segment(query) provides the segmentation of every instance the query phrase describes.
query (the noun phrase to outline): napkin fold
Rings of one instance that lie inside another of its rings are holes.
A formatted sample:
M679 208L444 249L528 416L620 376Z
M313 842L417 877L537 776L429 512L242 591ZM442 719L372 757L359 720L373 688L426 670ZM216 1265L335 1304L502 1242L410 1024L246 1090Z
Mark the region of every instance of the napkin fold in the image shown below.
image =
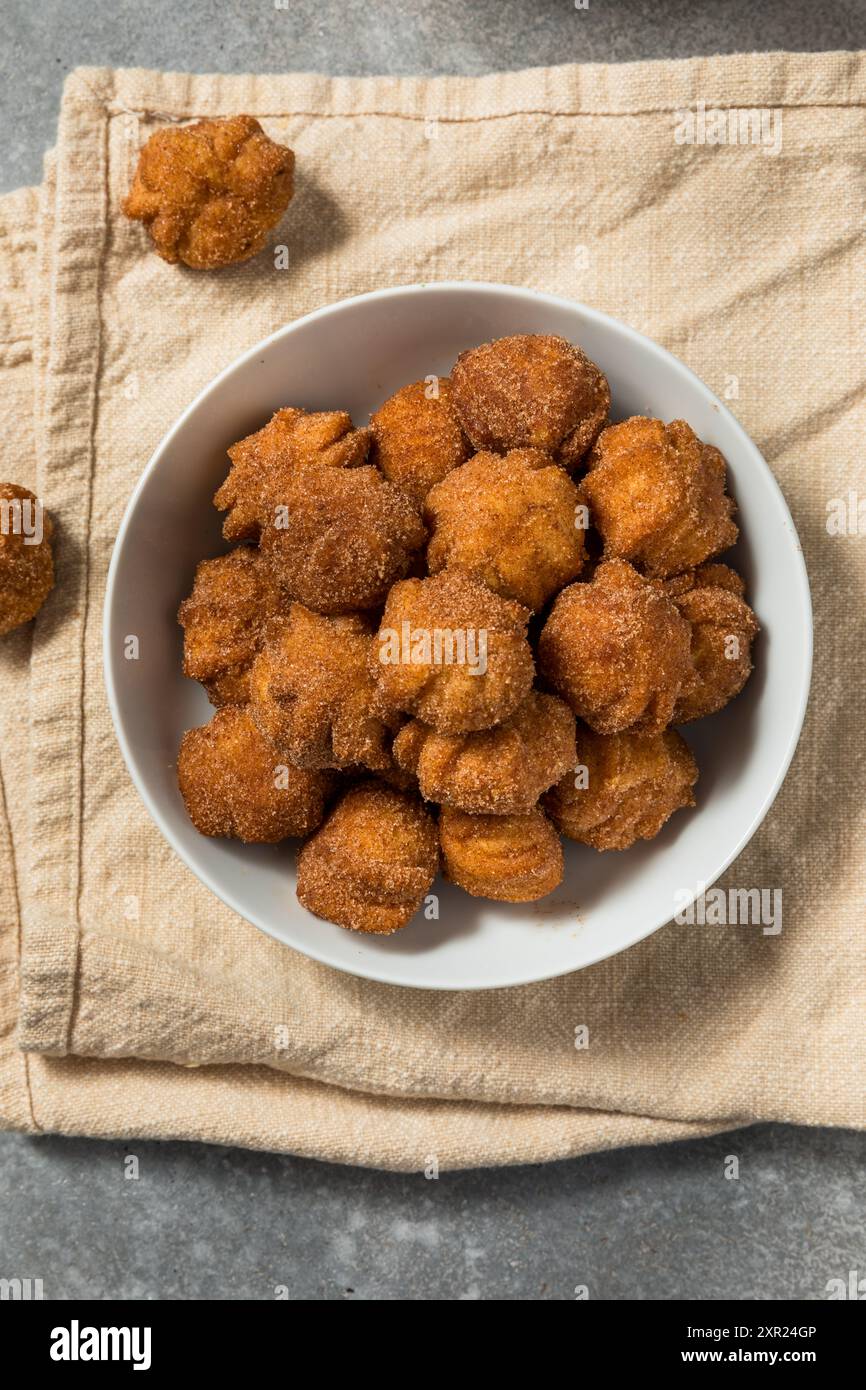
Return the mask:
M778 54L614 66L565 67L470 79L197 76L85 69L70 76L43 185L0 198L0 476L33 487L58 522L57 589L35 623L0 644L0 1125L32 1131L200 1139L408 1170L541 1161L619 1145L667 1141L767 1120L860 1127L865 1124L863 715L864 711L866 520L858 524L866 371L866 263L863 214L866 137L866 54ZM100 671L102 598L113 540L132 487L161 435L200 388L252 343L313 307L388 284L459 278L524 284L588 302L663 342L726 399L769 459L793 512L809 565L817 623L814 688L801 746L777 803L721 884L783 890L784 930L672 924L623 954L571 976L517 989L455 994L398 989L338 974L268 939L215 900L166 846L133 789L115 742ZM119 211L141 144L161 123L246 111L297 152L297 193L268 250L252 262L210 276L163 264ZM575 1048L577 1026L587 1025L590 1046Z

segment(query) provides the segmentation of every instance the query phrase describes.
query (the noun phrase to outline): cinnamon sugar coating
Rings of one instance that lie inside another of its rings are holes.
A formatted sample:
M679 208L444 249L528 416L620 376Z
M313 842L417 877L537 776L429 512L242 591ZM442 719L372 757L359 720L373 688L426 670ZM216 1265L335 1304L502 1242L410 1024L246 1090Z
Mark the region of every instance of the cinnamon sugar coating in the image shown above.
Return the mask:
M527 610L517 603L500 598L475 579L450 569L427 579L409 579L395 585L388 596L370 663L378 681L377 699L386 716L400 712L416 716L442 733L460 733L488 728L511 716L531 689L534 673L533 655L526 636Z
M0 637L28 622L39 612L54 585L54 573L52 543L54 532L53 522L32 492L15 483L0 483L0 618ZM41 539L37 535L41 516Z
M257 730L246 707L229 705L217 710L208 724L184 733L177 759L178 785L188 813L197 830L204 835L235 837L247 842L275 843L289 837L307 835L321 823L326 798L334 782L331 774L287 766L271 743Z
M389 747L391 734L400 724L399 716L388 723L374 712L375 681L369 666L374 629L362 615L325 617L294 602L286 618L270 623L267 629L265 643L252 668L250 712L257 725L285 757L297 766L312 768L350 768L360 766L388 774L393 768Z
M385 480L376 468L366 465L354 468L304 468L290 479L284 491L285 512L265 525L261 538L262 551L270 556L283 586L291 597L317 612L332 615L381 607L393 584L405 574L426 539L426 531L414 506L401 490Z
M405 926L419 908L434 879L438 865L437 827L417 796L393 789L375 781L350 788L333 808L321 829L301 848L298 859L297 894L300 902L316 915L347 929L388 935Z
M202 561L197 567L192 592L179 606L178 621L184 629L183 674L202 683L215 706L245 703L249 696L250 667L262 643L264 625L288 606L270 564L255 550L242 545L225 555Z
M693 790L699 774L694 758L683 738L673 729L655 733L627 731L606 735L596 733L582 725L577 732L577 763L543 799L545 810L562 835L600 850L624 850L640 839L652 839L677 809L695 805Z
M144 222L158 255L172 264L179 261L195 269L215 269L248 259L262 250L268 233L281 218L293 194L294 153L266 137L258 121L247 114L158 129L142 148L132 186L121 208L128 218Z
M264 525L275 520L278 507L284 504L288 483L303 467L353 468L365 463L370 444L370 430L353 428L351 416L345 411L313 412L287 407L277 411L266 426L234 445L227 451L232 464L229 474L214 496L216 509L227 512L223 525L223 535L230 540L258 540Z
M539 808L517 815L472 815L447 805L440 812L439 831L444 871L449 879L471 895L506 902L530 902L545 896L558 886L563 877L563 855L561 843L555 828Z
M479 453L454 471L428 493L423 515L431 534L426 557L431 574L444 569L459 570L485 583L492 591L534 610L580 574L585 558L584 530L580 524L582 495L566 473L545 452L518 448L502 456L487 452Z
M730 567L719 564L708 564L666 583L666 587L677 609L690 626L693 674L680 693L674 709L673 723L684 723L717 712L741 692L752 671L752 644L760 629L755 615L743 597L745 589L742 579Z
M612 733L632 727L652 733L670 725L678 696L691 677L690 629L672 601L654 584L642 578L632 566L618 559L599 564L591 582L573 584L559 594L538 641L539 671L576 714L598 733Z
M468 458L470 448L453 407L450 379L439 378L434 382L420 381L403 387L387 400L371 417L370 424L374 442L371 459L389 480L402 488L420 509L431 488Z
M588 459L588 471L581 484L595 524L604 541L606 558L624 558L650 577L674 576L720 553L735 542L739 531L732 518L734 503L726 492L726 463L719 450L702 442L684 421L676 420L667 425L655 418L635 417L603 430Z
M464 734L440 734L417 719L404 726L394 741L393 753L398 766L416 775L423 796L429 801L453 806L470 813L506 815L529 812L537 803L540 795L575 765L575 719L568 707L560 699L533 690L507 720L490 730Z
M564 466L573 470L591 447L609 416L610 392L606 377L580 349L559 336L521 334L495 340L460 354L451 374L454 405L463 428L476 449L503 452L517 448L534 447L554 453Z

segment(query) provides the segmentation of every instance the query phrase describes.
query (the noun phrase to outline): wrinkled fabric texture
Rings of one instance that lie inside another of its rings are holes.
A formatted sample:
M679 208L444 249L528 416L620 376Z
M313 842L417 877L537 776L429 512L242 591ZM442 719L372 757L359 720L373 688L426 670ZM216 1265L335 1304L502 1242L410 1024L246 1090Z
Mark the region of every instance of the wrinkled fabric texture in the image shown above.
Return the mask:
M57 589L36 622L0 646L0 1125L32 1131L200 1139L406 1170L542 1161L622 1145L666 1141L769 1120L864 1126L864 880L863 755L866 535L827 533L827 503L862 488L866 339L866 55L766 54L608 67L568 67L470 79L187 76L85 69L69 78L43 185L0 198L2 477L34 488L58 522ZM669 348L728 401L769 461L788 499L807 556L817 623L813 692L801 745L775 807L721 884L783 887L784 931L772 937L750 927L669 926L623 954L568 977L524 988L464 994L403 990L347 977L266 938L210 896L163 841L135 792L114 739L101 672L102 599L113 541L129 494L160 437L199 389L246 348L291 319L338 298L392 284L458 278L522 284L582 300L627 322ZM297 195L260 258L215 275L165 265L119 211L143 140L164 122L247 111L297 153ZM782 148L677 143L677 111L698 104L781 111ZM274 245L289 247L289 269L275 268ZM590 1047L575 1048L577 1026L589 1028Z

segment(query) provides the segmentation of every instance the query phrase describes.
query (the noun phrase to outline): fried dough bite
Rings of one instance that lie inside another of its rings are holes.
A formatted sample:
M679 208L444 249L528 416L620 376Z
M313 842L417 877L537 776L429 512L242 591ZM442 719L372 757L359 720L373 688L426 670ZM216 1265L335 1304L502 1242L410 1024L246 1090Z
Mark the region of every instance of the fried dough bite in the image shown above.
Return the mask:
M426 557L431 574L444 569L463 571L484 583L494 592L536 611L556 592L579 575L584 561L585 531L579 524L580 493L565 471L538 449L514 449L503 456L483 451L452 472L428 493L423 516L431 533Z
M470 448L453 407L450 379L438 378L435 385L437 395L430 395L431 383L420 381L403 387L387 400L370 418L374 447L371 459L389 480L402 488L420 509L429 490L468 457Z
M756 617L744 598L745 586L739 575L725 564L708 564L665 583L664 587L691 629L691 656L694 669L691 680L682 689L674 708L673 723L684 723L717 712L741 692L752 670L751 646L760 628Z
M368 661L374 634L370 623L359 615L325 617L294 602L286 617L268 625L263 648L254 663L251 677L250 712L258 727L295 766L311 768L348 768L360 765L374 771L389 772L393 766L388 745L390 735L399 725L399 716L388 724L371 710L376 686Z
M275 843L285 838L307 835L322 822L326 798L333 784L333 776L325 772L301 769L285 764L274 747L255 726L246 707L229 705L217 710L208 724L184 733L177 760L178 785L188 813L197 830L204 835L234 837L246 842Z
M538 807L520 815L473 815L447 805L440 812L439 830L444 872L450 880L473 896L514 903L534 901L553 891L563 878L563 855L561 842L555 828Z
M692 675L689 626L659 586L642 578L632 566L621 560L610 560L599 565L591 582L573 584L559 594L538 640L539 670L552 687L597 733L614 733L631 727L649 732L659 731L670 725L676 701Z
M441 734L416 719L403 727L394 741L393 754L398 766L416 775L424 799L476 814L510 815L528 812L536 805L540 796L575 764L575 719L568 706L556 697L532 690L513 715L495 728L468 734Z
M350 469L301 469L289 482L284 493L285 515L267 523L261 534L261 549L272 558L279 577L290 596L317 612L333 615L381 607L393 583L404 575L426 539L426 531L413 504L401 490L383 478L377 469L367 465Z
M157 253L170 264L180 261L194 269L214 269L249 259L263 248L268 232L278 223L293 195L294 152L270 140L252 116L242 115L202 121L189 126L171 126L154 132L141 151L132 187L121 208L127 218L144 222Z
M580 349L557 335L516 335L495 340L460 354L451 375L454 406L464 430L476 449L504 452L517 448L532 447L552 452L569 471L578 465L606 423L610 408L610 390L604 374Z
M726 493L726 463L719 450L702 442L682 419L664 425L663 421L646 417L634 417L603 430L591 452L582 486L595 524L604 540L606 558L625 558L650 578L676 575L720 553L736 541L739 530L732 518L734 503Z
M461 733L489 728L510 716L526 697L533 683L534 661L525 630L529 614L523 606L495 595L477 580L450 569L427 579L409 579L395 585L388 596L370 661L378 681L377 701L386 718L401 711L419 718L441 733Z
M0 483L0 637L26 623L37 614L54 586L52 539L54 532L52 520L31 491L15 483Z
M230 540L258 540L263 526L276 518L278 508L284 504L287 485L298 469L309 466L355 468L366 461L371 437L369 429L354 429L349 413L343 411L313 412L287 407L277 411L266 426L232 446L228 451L232 467L213 499L217 509L227 512L223 525L223 535Z
M639 733L631 731L603 735L580 726L577 736L577 772L572 768L543 799L544 808L558 830L567 837L601 851L627 849L639 839L652 839L677 809L695 805L693 790L699 771L689 747L676 731L668 730L658 733Z
M297 896L302 905L319 917L351 930L388 935L408 924L433 882L438 866L438 837L435 823L417 796L401 792L374 781L350 788L331 811L323 827L301 848L298 859Z
M192 592L179 606L178 621L184 629L183 674L202 683L213 705L244 704L249 698L250 667L263 641L263 629L268 621L286 609L287 603L269 562L251 547L241 546L225 555L200 562L197 567Z

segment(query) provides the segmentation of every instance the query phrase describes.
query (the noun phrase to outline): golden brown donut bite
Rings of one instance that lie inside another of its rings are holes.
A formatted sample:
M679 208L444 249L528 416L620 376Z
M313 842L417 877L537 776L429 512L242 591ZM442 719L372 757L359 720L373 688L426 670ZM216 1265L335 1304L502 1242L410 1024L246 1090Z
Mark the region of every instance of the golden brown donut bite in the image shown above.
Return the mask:
M266 426L232 446L228 451L232 466L227 477L214 496L216 509L227 512L223 525L223 535L230 540L258 540L263 526L275 519L289 482L300 468L310 466L353 468L365 463L370 444L370 430L353 428L351 416L345 411L313 412L288 407L278 410Z
M144 222L158 255L172 264L179 261L195 269L214 269L251 258L263 248L268 233L284 214L293 193L294 153L266 137L258 121L247 114L203 121L187 126L170 126L154 132L141 151L133 183L121 209L128 218Z
M184 629L184 675L202 682L214 706L245 703L249 696L250 667L262 642L264 625L288 606L270 565L256 550L242 545L225 555L200 562L197 567L192 592L179 606L178 621Z
M331 811L322 828L299 850L297 892L299 901L312 913L344 928L387 935L405 926L420 906L433 881L438 865L437 826L416 795L400 792L374 781L350 788Z
M251 677L250 712L258 727L292 763L300 767L346 768L361 764L375 771L389 772L393 764L386 744L390 727L373 712L375 685L369 661L374 629L361 615L325 617L294 602L287 617L269 624L264 645L254 664ZM399 719L394 719L391 728L399 726Z
M460 733L487 728L509 717L530 691L534 674L533 655L526 636L527 610L519 604L500 598L478 581L454 570L424 579L409 579L394 585L388 596L370 662L378 681L378 702L385 717L401 712L415 716L443 733Z
M370 418L374 444L371 459L388 479L403 489L420 509L431 487L466 460L471 450L452 405L451 386L448 378L438 378L435 382L421 381L403 387L387 400Z
M588 451L606 422L610 408L609 383L596 365L578 348L560 336L524 334L501 338L461 353L451 374L454 407L464 430L477 451L507 452L512 449L531 447L554 453L567 469L573 469Z
M54 585L52 541L54 530L52 521L32 492L15 483L0 483L0 636L26 623L38 613Z
M543 804L554 825L567 837L599 850L626 849L639 839L652 839L677 809L695 805L693 791L699 772L690 748L676 731L668 730L658 733L621 732L605 735L580 726L577 736L577 763L543 799Z
M683 723L717 712L730 702L743 688L752 670L751 646L760 628L754 614L743 597L745 587L739 575L725 564L708 564L668 582L665 586L674 603L691 628L691 656L694 669L691 679L683 688L677 700L673 716L673 723Z
M575 718L567 706L556 697L532 690L515 712L501 724L489 730L463 734L441 734L416 719L405 725L394 740L393 753L398 766L416 775L425 800L451 805L470 813L506 815L529 812L538 802L539 796L575 764Z
M538 648L539 670L552 687L597 733L612 733L632 727L649 732L662 730L671 722L676 701L692 675L689 626L659 586L644 579L625 561L613 560L600 564L591 582L572 584L558 596L540 636Z
M563 855L561 842L554 827L538 807L519 815L472 815L447 805L440 812L439 831L444 870L449 879L473 896L514 903L534 901L551 892L561 882L563 874Z
M271 743L258 731L245 706L227 706L217 710L208 724L184 733L177 760L178 783L189 817L199 832L208 836L232 836L247 842L275 843L288 837L307 835L321 823L326 798L334 779L329 773L296 768L285 763Z
M427 534L415 507L401 490L384 479L377 469L366 465L354 468L302 468L290 479L283 493L284 512L264 526L261 537L261 550L270 556L283 586L291 597L318 612L332 615L381 607L392 585L407 572L416 552L423 546Z
M726 463L719 450L702 442L684 421L676 420L667 425L655 418L634 417L602 431L588 460L588 471L581 485L591 510L592 519L604 541L606 558L618 557L629 561L649 577L674 576L719 553L737 541L738 529L732 518L734 503L726 493Z
M532 448L511 450L503 456L483 451L449 474L428 493L423 515L430 531L427 556L429 571L459 570L485 583L493 591L535 610L581 573L585 547L580 492L565 472L546 454Z

